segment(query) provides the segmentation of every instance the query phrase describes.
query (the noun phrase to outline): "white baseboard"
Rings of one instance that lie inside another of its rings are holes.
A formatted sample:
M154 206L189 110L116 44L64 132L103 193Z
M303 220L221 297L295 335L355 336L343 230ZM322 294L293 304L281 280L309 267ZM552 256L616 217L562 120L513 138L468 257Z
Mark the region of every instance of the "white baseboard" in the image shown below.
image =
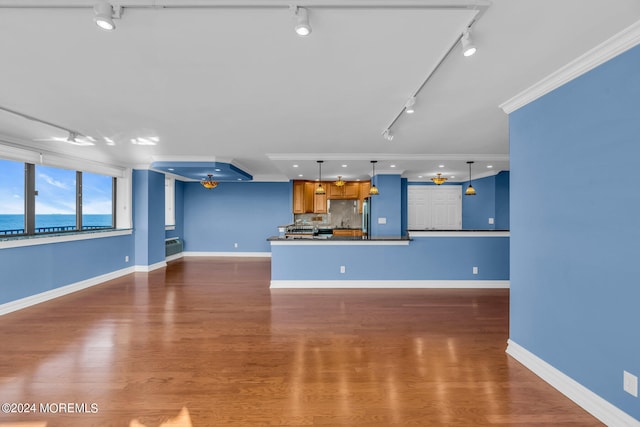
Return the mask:
M172 255L166 257L165 260L167 262L173 261L177 259L183 258L183 252L179 252L179 253Z
M185 257L266 257L271 258L271 252L206 252L188 251L183 253Z
M134 267L127 267L127 268L119 270L68 285L57 288L17 300L0 305L0 315L6 314L62 296L88 288L119 277L135 272Z
M166 261L162 261L151 265L138 265L134 266L135 272L150 272L154 270L166 267L167 265Z
M270 288L297 288L304 289L333 288L394 288L398 289L405 288L425 288L454 289L461 288L468 289L509 288L509 281L467 280L271 280Z
M506 352L530 370L602 422L609 426L624 427L640 427L640 421L632 417L543 360L511 340L508 340L508 346ZM621 377L621 386L622 388L622 375Z

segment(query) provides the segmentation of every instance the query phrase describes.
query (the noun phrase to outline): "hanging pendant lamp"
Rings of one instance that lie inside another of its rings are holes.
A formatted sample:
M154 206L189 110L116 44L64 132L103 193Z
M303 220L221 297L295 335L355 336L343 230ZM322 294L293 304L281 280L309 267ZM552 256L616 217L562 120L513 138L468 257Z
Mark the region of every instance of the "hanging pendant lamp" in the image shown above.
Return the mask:
M471 183L471 164L475 163L473 162L475 161L467 161L467 164L469 164L469 185L465 192L465 195L469 196L476 195L476 191L473 187Z
M325 194L325 190L322 186L321 171L321 166L323 162L322 160L317 161L317 162L319 166L319 184L317 188L315 190L315 194L319 195L323 195Z
M447 181L447 178L441 176L441 173L437 173L437 177L434 177L430 179L437 185L440 185Z
M373 183L373 179L375 175L375 164L377 163L376 159L371 161L372 165L372 181L371 179L372 184L370 188L369 193L371 195L378 195L379 193L379 191L377 187Z
M208 174L207 178L202 180L201 182L200 182L203 187L207 189L212 189L217 187L219 183L213 180L212 174Z
M333 183L338 187L343 187L345 185L345 181L342 178L342 176L338 176L338 180Z

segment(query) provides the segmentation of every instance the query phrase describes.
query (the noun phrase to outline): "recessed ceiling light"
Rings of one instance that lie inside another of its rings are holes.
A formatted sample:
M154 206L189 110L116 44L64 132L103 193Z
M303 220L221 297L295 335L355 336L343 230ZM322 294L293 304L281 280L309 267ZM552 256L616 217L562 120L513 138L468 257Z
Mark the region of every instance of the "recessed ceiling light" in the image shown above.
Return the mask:
M489 169L494 167L492 166L494 165L487 165L487 169L488 167Z
M397 165L393 164L389 166L392 168L395 168L396 166Z
M300 166L298 164L294 164L293 166L294 168L298 168Z
M341 165L341 167L345 168L349 165L346 164L342 164L344 165Z
M219 172L222 170L219 168L215 168L214 171Z
M445 166L444 164L441 164L437 167L442 168L446 167Z
M303 177L304 175L303 174L299 174L298 177Z
M455 176L453 175L451 175L450 178L455 178Z
M423 178L423 176L421 175L419 175L418 178Z

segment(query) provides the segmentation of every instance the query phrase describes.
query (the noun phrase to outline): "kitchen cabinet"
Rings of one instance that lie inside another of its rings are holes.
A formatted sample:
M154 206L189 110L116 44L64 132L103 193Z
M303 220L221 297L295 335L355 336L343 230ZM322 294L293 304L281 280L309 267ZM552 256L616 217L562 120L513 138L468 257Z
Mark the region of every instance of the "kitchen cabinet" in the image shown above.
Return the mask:
M340 237L362 237L363 234L361 229L334 229L333 232L333 236Z
M358 199L360 194L360 183L356 182L346 182L344 186L339 187L332 182L327 184L328 190L327 188L328 198L331 199Z
M316 213L327 213L327 195L316 195L315 190L317 186L316 182L311 181L295 180L293 183L293 214ZM326 187L325 183L322 187Z

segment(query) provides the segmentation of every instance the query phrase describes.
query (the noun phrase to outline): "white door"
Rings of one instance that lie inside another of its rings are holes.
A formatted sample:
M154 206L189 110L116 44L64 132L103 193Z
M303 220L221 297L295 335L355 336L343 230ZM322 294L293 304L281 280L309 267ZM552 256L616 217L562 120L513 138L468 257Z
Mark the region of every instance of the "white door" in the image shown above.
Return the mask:
M449 185L445 186L408 186L408 228L411 230L458 230L462 228L461 205L462 186L454 185Z

